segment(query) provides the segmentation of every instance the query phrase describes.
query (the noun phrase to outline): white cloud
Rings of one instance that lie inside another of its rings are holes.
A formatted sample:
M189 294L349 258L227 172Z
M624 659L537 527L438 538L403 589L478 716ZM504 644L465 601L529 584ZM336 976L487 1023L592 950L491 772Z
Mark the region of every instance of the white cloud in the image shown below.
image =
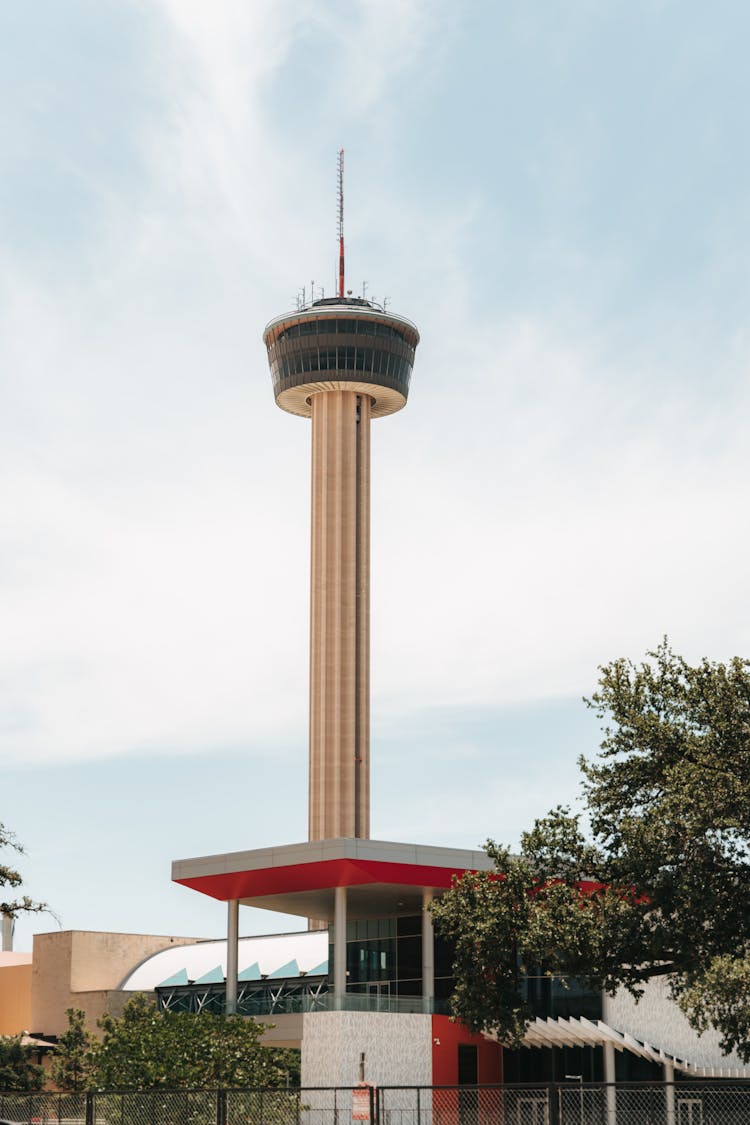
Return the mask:
M166 1L141 11L153 113L118 120L138 167L115 189L101 192L85 233L44 262L8 249L3 255L0 359L3 492L0 498L3 718L5 760L37 760L247 745L254 753L306 739L308 427L274 410L260 336L264 320L291 303L296 282L332 258L335 148L352 140L351 279L365 263L372 291L397 293L396 305L422 330L410 404L404 414L375 424L373 444L374 720L440 699L475 704L588 690L597 663L624 652L637 655L667 631L684 650L724 657L747 648L750 632L743 593L749 542L741 519L748 466L745 437L747 338L692 340L675 318L651 339L637 337L643 306L622 310L623 322L593 320L589 296L571 292L516 305L511 260L502 289L480 271L470 252L485 237L504 250L515 220L491 175L469 171L442 195L439 174L452 157L450 139L433 120L434 151L424 145L420 185L409 185L409 110L425 122L427 92L437 81L458 12L424 3L256 4ZM596 272L589 246L561 268L563 276L617 278L617 261ZM571 250L566 239L539 248L529 227L524 237L550 269ZM299 83L314 57L317 89ZM459 74L451 71L450 88L461 98ZM490 106L475 112L494 127Z

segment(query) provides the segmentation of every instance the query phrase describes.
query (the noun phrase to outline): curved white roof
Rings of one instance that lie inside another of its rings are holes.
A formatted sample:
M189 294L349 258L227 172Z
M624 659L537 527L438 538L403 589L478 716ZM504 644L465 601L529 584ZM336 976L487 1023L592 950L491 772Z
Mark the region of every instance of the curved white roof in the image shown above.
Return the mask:
M326 930L239 938L238 967L240 978L251 979L274 975L287 976L303 975L315 970L315 975L327 973L328 951L328 934ZM168 982L174 984L199 982L202 978L208 978L205 983L225 978L227 959L227 940L214 940L167 948L151 956L134 968L121 983L120 988L126 991L132 990L149 991ZM280 968L288 971L279 973Z

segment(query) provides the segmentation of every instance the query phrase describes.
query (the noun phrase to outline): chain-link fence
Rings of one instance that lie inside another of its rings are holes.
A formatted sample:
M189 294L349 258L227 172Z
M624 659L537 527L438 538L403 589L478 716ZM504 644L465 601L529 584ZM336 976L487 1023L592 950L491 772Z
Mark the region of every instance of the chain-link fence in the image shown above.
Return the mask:
M383 1087L376 1092L376 1125L750 1125L750 1083L685 1081L672 1084L656 1083L607 1085L568 1082L564 1084L415 1088Z
M50 1125L64 1122L68 1125L85 1122L87 1101L87 1094L38 1092L40 1093L0 1092L0 1122L43 1123Z
M575 1083L516 1086L271 1089L216 1091L194 1090L160 1090L74 1094L42 1093L0 1093L0 1125L239 1125L503 1125L745 1125L750 1125L750 1083L685 1081L672 1084L655 1083L614 1085Z

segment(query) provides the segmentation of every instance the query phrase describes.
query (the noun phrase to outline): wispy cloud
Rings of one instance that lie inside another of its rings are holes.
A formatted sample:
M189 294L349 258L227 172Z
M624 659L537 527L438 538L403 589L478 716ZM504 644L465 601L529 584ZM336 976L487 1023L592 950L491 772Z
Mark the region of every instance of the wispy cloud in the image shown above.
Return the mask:
M606 127L623 118L618 98L628 76L614 53L606 76L593 65L611 29L584 4L562 49L516 6L489 20L480 38L474 11L425 2L251 4L164 0L95 24L104 44L97 56L78 45L82 78L66 53L53 51L14 77L27 130L14 127L3 206L13 231L0 256L0 465L2 746L5 760L27 761L243 746L257 755L305 741L309 428L274 409L260 336L264 320L292 304L296 286L333 273L334 152L347 148L351 278L416 320L422 333L410 404L403 414L375 425L373 437L373 722L443 699L469 705L589 690L596 664L622 652L639 653L667 631L686 652L726 655L749 648L750 626L744 595L748 542L744 521L748 349L737 225L746 213L733 178L695 236L695 196L686 190L693 254L648 272L677 236L665 203L684 170L653 151L659 136L640 137L627 192L604 174L616 147ZM726 82L713 116L702 115L702 153L718 153L733 140L720 125ZM639 242L647 178L638 168L655 168L659 223ZM650 89L664 121L683 80L680 67ZM46 174L53 237L33 237L41 211L37 189ZM558 106L533 86L548 59ZM35 161L19 160L25 137Z

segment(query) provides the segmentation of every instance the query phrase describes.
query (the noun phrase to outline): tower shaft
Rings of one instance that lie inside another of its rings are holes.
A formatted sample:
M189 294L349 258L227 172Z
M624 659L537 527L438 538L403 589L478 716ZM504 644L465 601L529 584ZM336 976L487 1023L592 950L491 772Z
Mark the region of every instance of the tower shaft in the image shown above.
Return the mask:
M286 411L312 420L312 500L309 765L309 840L368 837L370 832L369 661L370 420L398 412L406 403L419 334L413 323L362 298L339 297L320 300L272 320L264 332L276 403Z
M357 390L325 390L311 396L312 436L311 630L310 635L309 840L369 836L369 721L370 511L369 502L371 397Z

